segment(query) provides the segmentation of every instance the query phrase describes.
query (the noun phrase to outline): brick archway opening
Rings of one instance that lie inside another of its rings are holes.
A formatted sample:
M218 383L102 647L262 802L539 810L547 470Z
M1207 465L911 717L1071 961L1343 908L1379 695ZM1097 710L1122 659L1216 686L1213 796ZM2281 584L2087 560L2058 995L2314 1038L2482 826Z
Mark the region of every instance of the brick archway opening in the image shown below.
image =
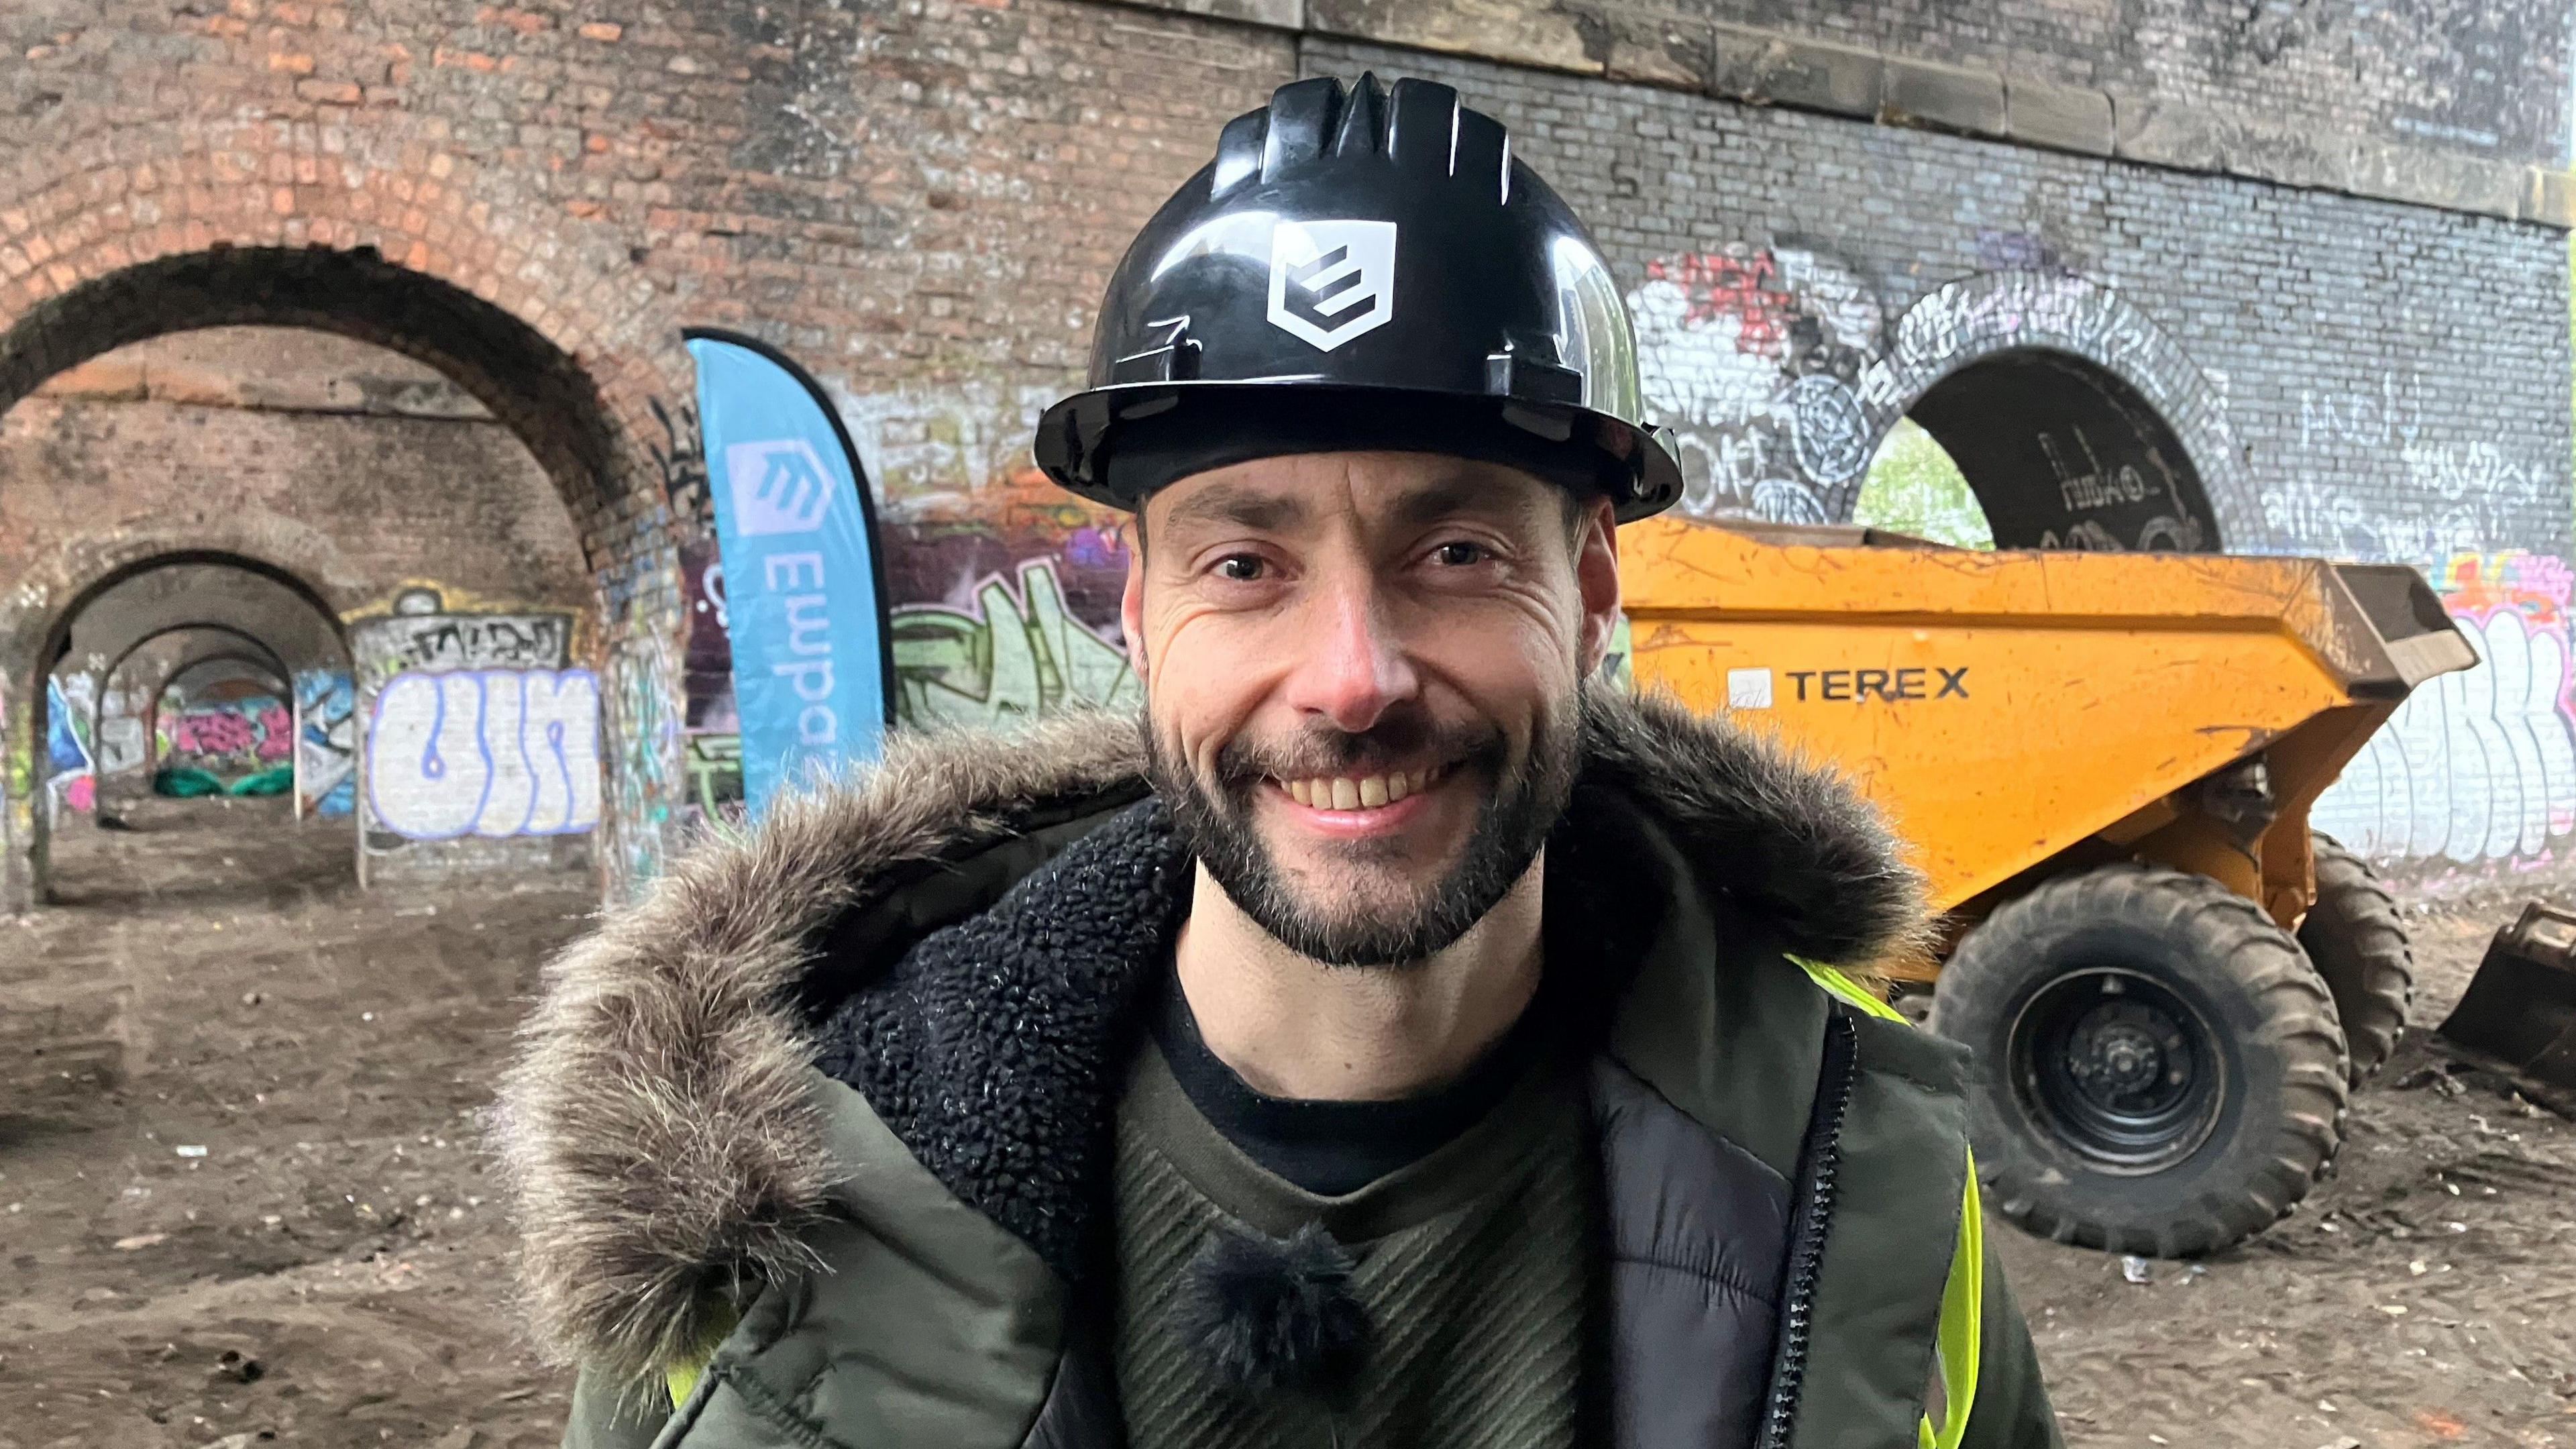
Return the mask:
M66 802L77 816L96 814L102 822L123 817L101 813L96 790L108 771L103 758L109 687L131 660L157 640L187 632L226 640L224 649L180 662L183 669L228 652L277 678L291 717L297 666L347 669L350 654L340 621L315 585L271 561L215 549L187 549L156 554L123 562L89 582L54 614L34 654L25 727L31 740L40 742L27 785L36 806L24 816L26 865L31 894L37 901L55 899L56 850ZM63 682L58 673L73 651L80 627L94 611L113 605L126 617L111 620L80 646L107 661L85 710L65 697L87 732L73 735L83 759L67 762L52 759L52 742L76 725L54 717ZM157 577L167 579L183 572L188 576L245 576L268 591L267 597L244 600L185 593L138 604L131 595ZM148 766L165 679L156 682L140 720ZM91 778L76 802L61 798L64 765ZM290 738L282 760L292 769L300 759ZM300 815L301 794L291 808Z
M374 248L221 246L139 263L77 285L32 307L0 336L0 412L5 412L52 377L121 347L170 333L239 326L295 327L336 334L404 355L437 371L480 404L527 448L568 512L589 576L582 585L593 622L612 640L618 632L599 601L608 572L626 565L634 504L621 496L640 474L631 447L589 371L529 323L452 283L388 261ZM132 537L79 538L28 570L27 586L0 609L0 786L8 807L1 816L0 911L27 909L42 898L46 831L37 793L44 736L44 680L59 655L70 622L98 591L132 574L191 556L149 523ZM323 543L304 557L300 539L244 536L206 554L287 581L335 623L365 599ZM600 795L618 800L616 751L602 750Z
M144 706L141 718L142 770L148 774L155 764L158 703L183 673L202 664L233 662L259 670L281 681L281 688L291 688L293 669L255 635L219 621L196 620L167 627L133 643L102 672L99 698L92 706L90 734L93 741L104 740L110 691L131 665L150 668L155 661L137 658L153 645L179 636L183 640L178 655L148 676L151 682L143 692Z
M511 313L446 282L387 261L371 246L342 251L318 248L226 247L138 264L45 300L0 338L0 411L6 410L50 377L115 348L167 333L237 325L292 326L337 333L414 358L448 376L518 434L554 480L578 520L586 521L606 501L618 475L606 405L581 365Z
M2117 375L2081 357L2040 347L1993 353L1947 375L1917 399L1906 415L1923 428L1955 464L1982 509L1996 547L2125 551L2219 552L2223 546L2220 527L2192 458L2172 428L2143 395Z

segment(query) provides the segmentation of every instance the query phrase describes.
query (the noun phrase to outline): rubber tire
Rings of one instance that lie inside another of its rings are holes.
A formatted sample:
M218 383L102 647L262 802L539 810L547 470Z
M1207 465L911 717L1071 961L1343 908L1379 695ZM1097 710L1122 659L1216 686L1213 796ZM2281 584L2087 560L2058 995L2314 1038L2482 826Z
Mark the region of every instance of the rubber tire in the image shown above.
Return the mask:
M2292 936L2252 903L2205 877L2156 866L2122 862L2050 881L2002 907L1965 937L1937 978L1932 1028L1971 1049L1970 1133L1988 1205L2025 1230L2065 1243L2163 1258L2201 1255L2229 1247L2287 1215L2326 1170L2341 1145L2348 1089L2344 1042L2331 997ZM2011 1039L2015 1019L2043 987L2077 970L2116 962L2180 997L2207 1022L2223 1065L2220 1099L2209 1135L2182 1160L2149 1174L2111 1171L2077 1151L2028 1104L2012 1080Z
M2330 837L2318 832L2311 837L2316 895L2296 937L2332 994L2347 1043L2352 1085L2359 1086L2386 1062L2402 1038L2416 986L2409 936L2395 900L2364 861Z

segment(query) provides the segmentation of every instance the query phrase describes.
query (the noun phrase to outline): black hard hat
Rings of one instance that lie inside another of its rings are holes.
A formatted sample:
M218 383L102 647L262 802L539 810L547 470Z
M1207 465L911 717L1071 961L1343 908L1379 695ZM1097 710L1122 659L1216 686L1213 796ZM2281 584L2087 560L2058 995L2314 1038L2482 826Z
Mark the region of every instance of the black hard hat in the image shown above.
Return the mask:
M1328 77L1294 82L1222 130L1216 159L1187 182L1146 225L1112 276L1097 322L1087 389L1049 407L1039 425L1034 456L1051 478L1079 495L1127 510L1178 477L1255 458L1312 451L1401 450L1491 459L1613 498L1621 522L1662 511L1680 497L1683 477L1668 441L1644 419L1632 325L1609 269L1571 208L1511 151L1502 124L1465 106L1449 86L1404 78L1385 91L1367 74L1351 89Z

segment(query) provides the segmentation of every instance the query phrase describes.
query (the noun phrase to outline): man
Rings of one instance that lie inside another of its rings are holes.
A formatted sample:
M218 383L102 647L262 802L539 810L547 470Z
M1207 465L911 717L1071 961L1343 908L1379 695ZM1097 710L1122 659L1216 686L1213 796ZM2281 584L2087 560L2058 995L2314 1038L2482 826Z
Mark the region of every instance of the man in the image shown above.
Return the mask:
M2046 1445L2058 1442L2026 1333L1981 1245L1952 1049L1912 1030L1836 972L1917 947L1917 887L1880 823L1839 784L1713 722L1594 683L1618 617L1615 523L1669 506L1681 481L1671 452L1641 424L1630 329L1606 267L1566 206L1446 86L1300 81L1225 129L1216 158L1151 221L1109 287L1087 390L1046 414L1037 455L1060 483L1136 516L1122 624L1148 702L1143 724L1076 715L1013 736L898 740L878 771L781 805L747 840L703 850L560 961L504 1097L539 1326L580 1373L569 1445L1168 1448Z

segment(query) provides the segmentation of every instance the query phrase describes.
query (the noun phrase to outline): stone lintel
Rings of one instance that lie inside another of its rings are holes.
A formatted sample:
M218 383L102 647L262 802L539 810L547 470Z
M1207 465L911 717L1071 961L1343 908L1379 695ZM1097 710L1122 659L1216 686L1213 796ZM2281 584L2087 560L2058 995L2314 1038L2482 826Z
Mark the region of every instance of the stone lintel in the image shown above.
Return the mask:
M1892 123L1997 137L2006 135L2007 110L2004 78L1995 73L1908 59L1886 58L1880 118Z

